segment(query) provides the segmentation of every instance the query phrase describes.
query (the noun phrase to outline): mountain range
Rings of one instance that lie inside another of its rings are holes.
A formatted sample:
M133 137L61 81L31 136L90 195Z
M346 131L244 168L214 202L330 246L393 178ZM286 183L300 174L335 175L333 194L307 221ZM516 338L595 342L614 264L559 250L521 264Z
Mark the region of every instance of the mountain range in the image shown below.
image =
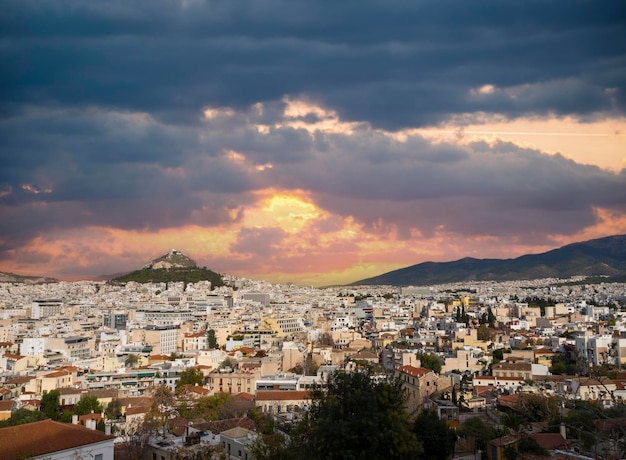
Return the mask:
M0 283L13 283L34 284L55 283L59 281L54 278L47 277L41 276L30 276L20 275L8 272L0 272Z
M626 235L617 235L568 245L544 253L527 255L512 259L478 259L469 257L450 262L425 262L355 282L350 286L365 285L390 285L397 286L442 284L469 281L504 281L549 278L568 278L579 275L589 277L601 276L609 277L608 281L626 281ZM107 279L114 283L137 282L195 282L203 280L211 281L213 287L224 285L222 275L203 267L198 267L195 261L176 249L172 250L152 260L134 272L100 278ZM42 276L26 276L0 272L0 282L36 284L58 282L56 279Z
M549 278L568 278L579 275L588 277L605 276L621 281L626 278L626 235L617 235L568 245L544 253L527 255L512 259L478 259L469 257L450 262L426 262L382 274L377 276L352 283L351 285L391 285L395 286L428 285L470 281L504 281Z

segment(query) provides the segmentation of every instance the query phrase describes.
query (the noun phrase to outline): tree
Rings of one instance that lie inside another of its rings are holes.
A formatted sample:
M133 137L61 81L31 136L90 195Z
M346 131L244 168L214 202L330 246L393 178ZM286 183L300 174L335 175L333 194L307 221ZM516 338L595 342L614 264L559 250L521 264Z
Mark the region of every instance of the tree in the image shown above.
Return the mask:
M481 324L477 330L477 339L483 341L492 341L494 340L496 331L492 329L485 324Z
M517 432L520 427L521 426L525 425L527 421L524 417L519 414L515 412L509 412L501 416L501 420L502 424L514 432Z
M217 349L219 345L217 340L216 333L214 329L209 329L207 332L207 345L209 349Z
M60 393L58 389L56 389L48 392L44 391L41 401L40 405L40 409L45 415L47 417L53 420L57 420L61 417L60 398Z
M140 360L139 356L135 354L131 353L126 356L126 357L124 361L124 364L126 367L135 368L138 364Z
M47 419L46 415L42 412L38 411L34 411L22 408L12 413L10 418L0 421L0 428L19 425Z
M422 367L429 369L438 374L440 373L441 369L441 363L438 357L434 355L426 353L417 353L417 357L420 361Z
M222 408L227 404L227 402L234 398L231 394L221 392L210 396L198 398L191 410L185 406L183 410L189 411L185 418L195 421L204 421L217 420L221 418L223 412Z
M102 413L102 405L98 400L96 396L85 396L76 403L74 407L74 414L79 415L84 415L92 413Z
M549 456L548 451L540 445L535 439L528 436L523 436L518 443L517 449L521 452L532 454L539 456Z
M122 414L122 408L121 403L116 397L108 404L105 410L106 416L110 419L115 420L120 418Z
M516 446L514 445L510 445L505 448L503 452L504 458L506 458L506 460L517 460L519 456L519 453Z
M228 368L235 369L237 365L237 361L233 359L229 358L225 358L222 362L219 367L222 368Z
M336 372L330 375L325 389L314 390L312 394L312 405L304 420L293 435L293 442L300 450L300 458L349 459L362 459L417 458L422 451L421 446L412 430L409 416L404 404L406 396L401 383L395 380L381 381L373 379L373 372L369 368L348 372Z
M416 418L412 428L417 438L423 445L423 453L420 459L427 460L446 460L453 454L456 440L456 433L450 429L445 421L439 419L436 412L432 411L422 411Z
M495 364L503 360L504 349L500 348L498 349L493 350L492 355L492 363Z
M297 460L300 458L297 449L283 433L271 433L269 434L261 434L251 446L251 452L256 460Z
M190 367L180 372L180 378L176 385L177 389L184 385L191 385L193 386L198 385L202 385L204 381L204 374L199 368L195 367Z
M459 427L458 434L465 438L470 438L474 440L474 453L479 449L485 451L488 441L498 436L494 428L488 425L479 417L472 417L463 422Z
M496 323L496 319L497 319L492 310L490 306L487 311L487 325L491 328L495 328Z
M145 417L143 424L158 432L159 428L163 430L163 435L165 432L165 426L168 419L175 417L178 413L177 409L174 405L174 394L166 385L159 385L151 388L151 394L153 399L153 403Z

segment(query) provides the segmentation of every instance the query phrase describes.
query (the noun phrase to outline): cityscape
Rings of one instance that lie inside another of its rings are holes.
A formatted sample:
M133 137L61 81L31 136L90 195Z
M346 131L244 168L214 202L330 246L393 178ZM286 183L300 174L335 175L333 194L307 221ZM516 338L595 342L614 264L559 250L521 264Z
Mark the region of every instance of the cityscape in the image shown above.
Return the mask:
M382 0L0 0L0 460L620 460L626 458L626 18L623 1Z
M626 283L578 277L509 281L482 281L424 286L363 285L320 288L278 284L221 274L218 280L150 282L124 280L29 283L0 282L0 427L1 445L15 449L2 432L18 437L15 431L39 423L43 434L77 440L72 452L90 451L105 458L279 458L291 449L273 439L296 439L297 428L324 404L326 391L340 391L341 376L367 375L367 385L398 385L397 411L430 427L442 422L438 439L417 437L412 458L498 459L513 458L622 458L624 454L624 402L626 398ZM149 276L201 270L189 256L173 249L134 272ZM71 434L74 427L102 435L94 438ZM371 400L362 407L363 415L376 411ZM31 456L48 455L55 453L33 450ZM304 458L301 451L293 450L294 458ZM401 430L387 425L376 429Z

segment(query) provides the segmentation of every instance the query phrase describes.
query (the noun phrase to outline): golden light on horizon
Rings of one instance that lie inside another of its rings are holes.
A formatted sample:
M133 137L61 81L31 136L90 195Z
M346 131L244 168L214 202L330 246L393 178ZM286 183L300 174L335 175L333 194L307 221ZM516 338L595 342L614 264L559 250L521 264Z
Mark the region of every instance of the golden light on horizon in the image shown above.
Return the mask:
M464 145L479 141L483 141L492 145L499 141L510 142L523 148L537 149L548 154L560 154L579 163L593 165L616 172L626 167L626 118L618 118L588 122L582 122L570 117L542 119L517 119L513 120L491 119L485 115L479 123L471 123L459 124L449 123L436 127L411 129L392 134L395 139L404 141L411 135L419 135L436 142L449 142Z
M310 200L301 194L271 190L267 191L259 192L260 201L257 206L246 210L244 214L243 225L247 227L278 227L286 232L291 234L299 232L312 221L322 218L324 212L320 209Z

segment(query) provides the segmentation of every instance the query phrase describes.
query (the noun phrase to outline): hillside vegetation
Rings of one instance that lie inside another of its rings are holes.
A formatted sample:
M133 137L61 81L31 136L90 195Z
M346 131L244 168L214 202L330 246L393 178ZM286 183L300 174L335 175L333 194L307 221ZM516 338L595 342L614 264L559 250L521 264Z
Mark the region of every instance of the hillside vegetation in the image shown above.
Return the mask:
M111 280L110 283L125 283L133 281L140 283L157 283L184 282L185 284L194 283L201 281L210 281L212 288L219 287L224 285L223 276L205 267L195 267L193 268L146 269L137 270Z

